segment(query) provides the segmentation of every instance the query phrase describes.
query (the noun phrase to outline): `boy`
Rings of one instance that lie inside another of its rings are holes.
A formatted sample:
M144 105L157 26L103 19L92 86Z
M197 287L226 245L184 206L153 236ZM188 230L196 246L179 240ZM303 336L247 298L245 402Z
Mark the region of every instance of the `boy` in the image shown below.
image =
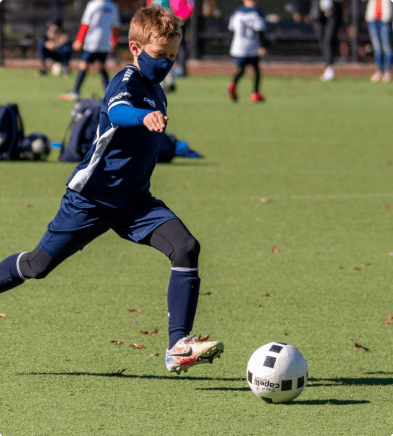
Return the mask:
M36 248L32 252L13 255L0 262L0 293L19 285L29 278L43 278L59 264L100 235L111 229L124 239L153 247L167 255L172 263L171 274L167 297L169 321L169 346L166 352L166 366L169 371L179 373L197 364L211 362L223 352L222 342L199 342L196 336L189 336L196 311L200 281L198 274L199 243L170 209L161 201L154 198L149 191L151 175L156 163L158 150L167 121L167 100L159 84L173 65L176 56L181 35L178 20L170 10L159 7L140 9L131 21L129 37L129 46L133 61L114 77L107 88L102 104L99 124L93 145L82 162L77 166L67 183L68 189L62 200L59 211Z
M260 77L259 64L259 56L266 56L266 49L260 46L260 40L263 45L264 39L263 32L266 28L262 11L256 7L256 0L243 0L243 6L239 6L234 12L230 18L228 29L234 33L230 49L230 53L235 59L238 69L232 80L228 86L228 94L230 99L234 101L238 99L236 87L239 79L244 75L246 65L251 65L254 70L254 91L251 96L251 100L255 102L260 102L264 101L264 97L259 90Z
M83 46L84 53L79 64L79 70L75 81L73 90L59 95L59 98L65 100L78 100L81 86L85 78L89 65L95 62L98 62L103 84L105 90L109 82L108 74L105 67L105 63L108 53L112 46L116 46L120 30L120 21L117 7L112 1L106 0L90 0L85 9L77 36L72 46L75 51L81 51Z
M46 63L47 59L51 59L57 63L60 64L64 75L67 75L69 70L69 63L71 56L71 45L67 33L62 27L62 20L58 20L50 24L44 37L38 44L38 49L40 56L41 63L40 74L46 75L48 71Z

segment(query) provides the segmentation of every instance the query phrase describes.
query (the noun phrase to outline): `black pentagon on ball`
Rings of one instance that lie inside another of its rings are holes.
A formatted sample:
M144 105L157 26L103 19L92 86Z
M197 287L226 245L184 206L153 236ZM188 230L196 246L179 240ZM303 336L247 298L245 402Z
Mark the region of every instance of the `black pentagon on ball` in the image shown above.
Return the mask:
M276 362L276 358L271 356L266 356L263 366L270 367L270 368L274 368L275 362Z

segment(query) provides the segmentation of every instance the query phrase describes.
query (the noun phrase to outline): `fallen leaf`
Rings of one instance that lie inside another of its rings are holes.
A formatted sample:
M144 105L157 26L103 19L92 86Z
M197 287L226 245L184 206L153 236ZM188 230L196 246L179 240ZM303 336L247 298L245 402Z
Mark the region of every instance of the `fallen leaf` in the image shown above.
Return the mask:
M141 313L144 311L140 309L123 309L123 311L134 312Z
M6 314L4 313L0 313L0 317L6 317Z
M393 210L393 205L387 204L385 205L386 209L391 210Z
M134 343L132 344L128 347L138 349L147 348L143 345Z
M387 161L388 165L392 165L392 161L388 161L388 163Z
M23 207L26 208L33 208L33 205L28 203L25 203Z
M154 357L159 356L159 353L153 353L155 354L150 354L149 357Z
M142 330L137 333L139 333L145 335L149 335L153 336L157 334L159 331L158 327L157 329L154 330L150 333L147 331Z
M261 203L267 203L272 201L272 200L266 197L263 197L260 199Z
M345 267L341 266L339 266L339 269L345 269Z
M354 267L353 270L358 271L360 271L362 269L358 267Z
M116 345L120 345L124 343L124 341L120 340L112 340L111 343L114 343Z
M360 265L364 267L365 266L370 266L373 264L371 263L363 263Z
M70 359L65 357L61 358L61 361L70 361Z
M275 253L279 253L279 249L275 246L273 244L272 248L272 252Z
M210 334L207 334L203 337L200 336L202 335L198 335L197 341L201 342L206 341L208 341L210 337Z
M275 295L271 293L259 293L260 296L271 297L272 297Z
M358 351L360 349L364 349L367 353L367 351L371 351L369 350L371 349L364 347L358 343L355 343L355 347L354 347L353 351Z
M284 332L284 335L287 336L290 334L288 332Z
M393 317L391 314L386 320L382 322L382 324L386 324L384 325L391 323L393 323Z

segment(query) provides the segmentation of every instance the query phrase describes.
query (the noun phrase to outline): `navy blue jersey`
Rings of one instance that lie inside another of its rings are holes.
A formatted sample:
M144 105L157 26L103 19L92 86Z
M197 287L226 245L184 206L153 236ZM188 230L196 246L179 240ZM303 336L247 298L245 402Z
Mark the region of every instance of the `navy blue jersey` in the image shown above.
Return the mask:
M127 65L125 69L118 73L111 81L108 86L102 103L99 124L93 145L83 160L76 168L67 182L68 187L92 201L118 209L123 207L142 193L148 191L150 184L150 178L157 161L158 152L164 134L151 132L143 125L128 127L120 127L111 124L108 113L113 106L120 104L125 104L139 109L158 110L167 115L167 101L164 93L160 85L155 85L145 78L135 66Z

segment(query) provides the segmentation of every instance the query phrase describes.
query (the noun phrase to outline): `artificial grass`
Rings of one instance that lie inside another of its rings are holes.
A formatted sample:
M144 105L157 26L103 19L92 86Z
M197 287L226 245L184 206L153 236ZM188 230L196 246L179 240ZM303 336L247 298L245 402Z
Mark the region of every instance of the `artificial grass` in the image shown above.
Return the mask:
M194 329L196 333L224 341L226 353L212 365L198 366L180 377L168 373L164 365L167 320L166 293L170 262L155 250L130 244L109 232L64 263L43 281L33 281L0 296L0 317L1 360L0 432L1 436L85 435L152 435L177 434L313 436L317 434L356 436L393 434L392 399L392 324L381 324L393 313L392 280L392 165L390 108L393 89L390 84L371 84L368 79L346 78L323 84L316 78L265 78L266 104L250 103L251 83L247 77L239 86L240 101L235 105L226 99L227 77L198 76L178 81L178 92L169 96L169 130L205 156L202 160L175 159L171 164L157 166L152 182L152 193L165 201L183 220L202 245L200 268L202 287ZM32 250L56 212L73 164L60 164L54 151L47 163L0 163L0 224L1 232L0 259L14 252ZM256 398L249 389L245 377L247 361L256 348L275 339L296 345L308 361L310 381L301 395L291 405L269 405ZM73 104L56 100L59 92L71 87L73 78L37 77L34 72L0 70L0 80L8 86L2 92L0 104L10 101L19 103L27 132L42 131L54 141L61 141ZM98 75L88 76L83 89L85 96L102 92ZM142 336L138 331L160 329L156 336ZM353 351L356 342L371 350ZM145 344L145 349L128 348L131 343ZM129 312L123 309L140 309L144 312ZM117 346L113 340L125 341Z

